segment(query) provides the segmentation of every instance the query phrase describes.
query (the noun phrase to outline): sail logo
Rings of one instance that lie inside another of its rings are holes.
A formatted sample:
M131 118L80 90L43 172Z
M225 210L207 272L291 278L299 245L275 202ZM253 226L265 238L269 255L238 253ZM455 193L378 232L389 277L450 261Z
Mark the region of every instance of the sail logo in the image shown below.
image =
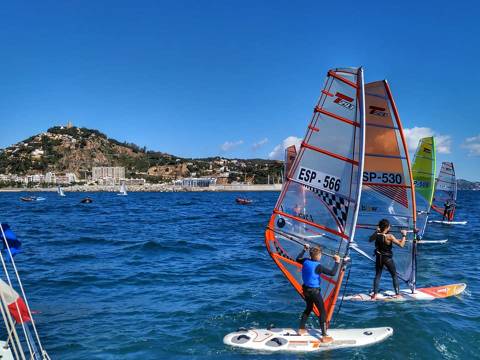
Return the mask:
M423 188L427 188L430 187L430 182L426 181L414 180L414 183L415 187Z
M388 113L385 108L371 105L369 107L370 110L369 113L370 114L382 117L387 117L388 115Z
M351 111L355 109L355 104L354 106L353 101L354 99L348 96L338 92L335 94L336 98L333 102Z
M363 204L361 206L361 211L377 212L378 208L379 207Z
M430 154L431 152L432 151L428 148L423 148L424 153L426 153Z

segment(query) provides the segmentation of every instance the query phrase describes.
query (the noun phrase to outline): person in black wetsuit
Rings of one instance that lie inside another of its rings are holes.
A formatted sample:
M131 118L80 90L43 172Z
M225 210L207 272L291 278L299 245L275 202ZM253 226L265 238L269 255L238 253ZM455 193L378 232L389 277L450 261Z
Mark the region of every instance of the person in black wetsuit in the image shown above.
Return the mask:
M310 248L309 244L305 244L304 248L300 254L297 257L296 261L302 264L302 276L303 284L302 288L306 303L306 307L302 315L299 328L299 334L303 335L307 333L305 328L306 322L315 304L320 313L319 319L321 326L322 337L321 341L325 343L333 342L333 339L327 335L326 326L326 313L323 300L320 289L321 275L322 273L330 276L334 276L338 269L340 258L338 255L334 255L335 263L333 269L328 269L321 265L320 261L322 254L321 248L319 247ZM304 253L309 249L310 258L304 258Z
M441 220L445 221L446 220L451 221L453 217L452 218L452 213L454 209L455 205L455 203L449 199L444 204L444 208L443 219Z
M393 234L389 234L390 228L390 222L386 219L382 219L379 223L376 231L370 236L369 241L375 241L375 251L376 261L375 268L376 272L374 281L372 299L375 299L379 289L379 285L383 268L385 266L391 275L396 296L399 296L399 287L395 264L393 258L392 248L394 244L404 248L406 241L406 230L401 230L402 236L401 240L396 239Z

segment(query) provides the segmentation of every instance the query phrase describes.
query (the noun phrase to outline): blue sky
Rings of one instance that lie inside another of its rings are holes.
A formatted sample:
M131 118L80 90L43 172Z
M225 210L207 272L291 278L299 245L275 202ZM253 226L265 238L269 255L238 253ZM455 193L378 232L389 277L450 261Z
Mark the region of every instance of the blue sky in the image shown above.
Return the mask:
M435 133L441 139L445 153L439 155L439 160L452 160L461 178L480 180L480 121L478 117L478 86L480 79L478 68L480 27L477 17L480 5L473 2L376 2L344 1L331 6L322 1L180 1L16 1L2 4L0 11L0 42L2 58L0 69L0 147L5 147L56 124L62 124L70 120L76 125L99 129L112 137L185 157L199 157L217 155L232 157L266 157L289 136L302 138L328 68L364 65L366 81L388 78L405 128L410 129L411 143L421 134Z

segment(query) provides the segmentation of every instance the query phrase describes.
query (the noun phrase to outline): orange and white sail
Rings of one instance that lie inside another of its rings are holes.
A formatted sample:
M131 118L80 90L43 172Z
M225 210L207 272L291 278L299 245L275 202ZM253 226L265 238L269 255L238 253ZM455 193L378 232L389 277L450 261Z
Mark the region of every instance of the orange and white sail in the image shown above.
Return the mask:
M416 214L415 195L410 160L401 122L398 113L390 88L385 80L365 84L366 127L365 134L365 156L362 195L354 248L360 250L359 252L373 260L375 244L369 241L369 237L375 230L379 221L383 219L389 220L391 227L391 233L401 239L401 230L407 230L407 242L405 248L395 248L394 256L397 272L399 277L414 287L415 281L415 258L416 254L415 245Z
M291 169L297 155L297 151L295 145L291 145L285 149L284 171L284 182L287 177L288 177L290 169Z
M339 255L343 260L349 251L349 246L355 234L363 172L365 115L363 73L361 68L331 69L327 75L326 81L300 149L291 168L268 225L265 236L266 246L273 260L297 291L302 295L301 265L294 260L306 244L317 245L323 248L322 265L330 268L334 266L333 255ZM321 292L324 299L328 322L331 318L344 273L344 266L340 266L335 276L322 275Z

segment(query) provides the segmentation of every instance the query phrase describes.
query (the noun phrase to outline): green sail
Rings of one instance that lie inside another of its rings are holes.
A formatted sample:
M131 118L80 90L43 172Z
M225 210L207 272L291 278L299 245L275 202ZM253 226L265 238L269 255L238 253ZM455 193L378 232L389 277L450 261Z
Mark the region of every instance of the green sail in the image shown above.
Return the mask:
M417 226L419 230L419 238L423 237L427 222L429 211L432 203L435 183L436 163L436 150L434 137L426 137L421 139L420 140L415 155L412 168L412 173L415 186L415 191L417 215Z

